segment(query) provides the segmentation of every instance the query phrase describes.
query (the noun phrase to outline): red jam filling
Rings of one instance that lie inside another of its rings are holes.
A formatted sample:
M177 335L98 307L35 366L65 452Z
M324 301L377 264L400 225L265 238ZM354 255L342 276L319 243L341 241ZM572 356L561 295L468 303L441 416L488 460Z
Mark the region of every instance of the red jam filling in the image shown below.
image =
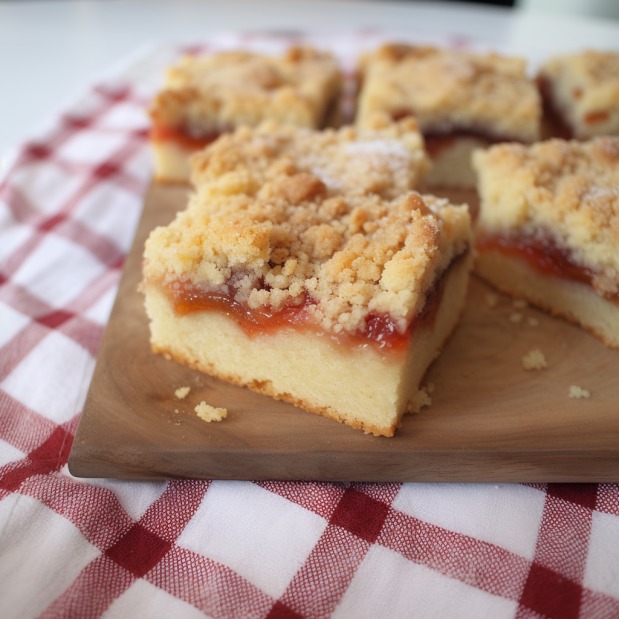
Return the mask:
M192 151L200 150L217 139L221 134L221 132L211 132L196 136L192 135L180 128L175 128L157 124L153 124L150 133L150 139L154 142L174 142L185 150Z
M318 333L323 332L308 319L308 308L316 302L306 294L298 305L287 305L279 309L265 308L255 309L235 300L231 293L206 291L191 285L185 284L172 290L175 311L179 316L198 311L218 311L234 319L249 337L272 333L283 328L292 328L298 331L302 331ZM351 333L329 334L339 342L354 346L369 344L381 351L399 351L405 348L410 334L409 330L403 333L398 331L396 323L389 314L369 314L365 330Z
M423 131L425 145L426 149L432 157L444 150L452 147L459 138L468 138L481 141L488 145L509 141L521 141L515 140L506 136L501 136L492 132L474 128L462 129L455 128L446 132L434 131Z
M424 137L425 147L429 155L433 157L452 147L458 138L470 138L482 141L487 144L491 144L509 141L522 141L508 136L503 136L491 131L476 127L456 128L441 131L437 130L427 129L422 131ZM407 117L411 117L416 118L414 112L407 109L400 109L393 111L390 115L395 122Z
M503 236L497 235L480 237L477 242L477 248L482 251L493 251L511 257L523 260L540 274L585 284L591 286L593 279L594 273L586 267L579 265L574 261L569 252L559 246L550 238L535 239L524 236ZM609 299L615 302L619 302L619 295L612 295Z
M232 288L226 292L207 291L190 284L177 284L168 288L168 293L172 299L175 312L180 316L199 311L218 311L234 319L248 336L253 337L262 334L274 332L282 328L292 328L296 330L317 333L325 333L319 328L308 319L308 308L316 302L306 294L297 305L288 305L276 310L271 308L261 308L255 309L235 300ZM447 273L450 265L430 291L423 310L404 332L399 331L395 321L388 313L372 313L367 317L364 329L353 332L328 333L338 342L351 346L364 346L368 344L382 352L402 352L406 347L413 331L424 325L430 326L434 323L443 293ZM452 265L459 259L455 258Z

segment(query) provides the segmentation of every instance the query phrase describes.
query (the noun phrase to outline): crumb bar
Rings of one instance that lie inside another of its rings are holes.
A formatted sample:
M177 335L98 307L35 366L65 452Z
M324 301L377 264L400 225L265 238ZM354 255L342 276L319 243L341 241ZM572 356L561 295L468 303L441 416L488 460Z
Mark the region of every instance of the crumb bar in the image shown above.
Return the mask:
M525 60L493 54L475 54L459 50L391 44L382 47L361 59L360 71L362 82L356 121L361 127L377 110L386 113L395 119L410 115L418 121L434 165L428 180L429 185L471 187L476 183L470 162L471 153L474 148L501 141L533 142L539 138L541 111L541 101L534 82L526 76Z
M541 67L538 74L538 81L544 102L545 119L549 134L563 138L589 139L596 136L619 134L619 52L611 52L589 50L580 52L555 56L547 60Z
M417 411L428 398L419 386L424 374L456 324L464 302L471 263L471 229L468 209L412 190L426 164L413 120L370 130L345 129L321 132L269 124L223 136L193 160L195 190L187 206L170 225L154 229L145 245L143 285L154 350L197 369L377 435L392 436L405 411Z
M554 314L575 322L598 336L606 345L619 348L619 137L600 137L587 142L554 139L529 146L510 144L498 145L474 155L474 164L479 175L480 210L476 242L478 257L476 268L479 274L503 291L525 299Z
M175 66L168 69L164 88L155 96L150 112L152 123L151 138L155 160L155 176L159 181L182 182L187 180L189 172L188 156L213 141L221 134L242 125L254 126L269 118L282 123L311 128L321 128L330 123L337 108L342 79L339 67L332 55L307 47L294 47L281 56L271 56L245 51L229 51L202 57L185 57Z

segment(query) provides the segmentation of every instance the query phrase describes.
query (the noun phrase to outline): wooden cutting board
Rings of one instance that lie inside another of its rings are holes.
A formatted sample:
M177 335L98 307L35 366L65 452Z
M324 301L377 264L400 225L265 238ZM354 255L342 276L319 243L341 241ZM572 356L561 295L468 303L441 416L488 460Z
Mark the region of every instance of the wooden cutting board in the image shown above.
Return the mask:
M150 353L147 321L138 289L143 244L151 228L169 222L185 204L187 188L158 186L151 189L118 292L69 460L70 471L75 476L138 479L188 478L353 481L588 482L619 481L619 351L610 350L580 329L531 309L515 310L509 298L500 295L494 308L487 303L488 288L473 277L463 319L440 357L431 368L425 381L434 385L433 404L416 415L407 415L395 438L373 437L321 417L219 381ZM192 410L201 400L229 409L229 417L220 423L204 423ZM521 358L532 348L540 348L548 361L548 369L528 372L522 369ZM590 399L568 399L569 386L578 385L592 392ZM184 385L192 388L185 400L176 399L174 391Z

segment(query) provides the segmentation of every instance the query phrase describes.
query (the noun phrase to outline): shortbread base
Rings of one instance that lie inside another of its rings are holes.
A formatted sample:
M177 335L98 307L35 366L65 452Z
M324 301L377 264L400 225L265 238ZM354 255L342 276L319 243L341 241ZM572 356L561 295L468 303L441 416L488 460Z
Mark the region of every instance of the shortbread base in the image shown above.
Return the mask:
M488 146L484 139L467 136L454 136L444 138L449 140L449 144L441 145L434 150L430 142L428 150L432 162L432 166L426 180L426 184L429 188L436 187L461 188L474 188L476 184L476 176L471 164L471 157L474 150Z
M191 170L190 165L190 156L197 151L188 149L177 143L171 140L154 140L150 142L153 155L154 173L154 180L159 183L176 183L180 184L189 182Z
M144 286L146 310L150 319L151 345L155 352L216 377L248 388L375 435L392 436L405 412L418 412L428 398L420 384L428 367L438 354L457 322L465 301L471 260L469 255L455 263L447 273L441 301L433 320L414 329L406 350L393 353L377 351L373 346L343 346L328 336L283 328L273 333L249 337L232 318L215 311L201 311L177 316L169 299L159 287L148 284Z
M582 327L600 339L606 345L613 348L619 348L619 305L598 295L590 286L579 282L543 275L523 261L496 251L485 250L478 253L475 269L478 274L502 292L524 299L556 316L561 317Z

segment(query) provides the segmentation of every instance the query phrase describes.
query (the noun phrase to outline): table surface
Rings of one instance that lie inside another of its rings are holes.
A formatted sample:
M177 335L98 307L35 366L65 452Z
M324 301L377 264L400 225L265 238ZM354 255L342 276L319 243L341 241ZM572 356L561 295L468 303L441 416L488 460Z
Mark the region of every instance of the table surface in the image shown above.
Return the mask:
M609 48L619 48L619 23L588 18L501 8L438 2L372 2L321 0L261 0L259 12L252 0L227 0L223 2L196 0L120 0L112 2L101 0L39 2L38 1L0 2L0 73L3 77L3 97L0 121L0 153L6 153L10 147L32 134L89 83L116 62L139 49L163 41L197 41L211 33L224 30L305 30L333 32L372 27L401 33L412 27L429 35L461 35L490 46L500 46L504 50L525 50L534 56L537 49L568 50L594 45Z

